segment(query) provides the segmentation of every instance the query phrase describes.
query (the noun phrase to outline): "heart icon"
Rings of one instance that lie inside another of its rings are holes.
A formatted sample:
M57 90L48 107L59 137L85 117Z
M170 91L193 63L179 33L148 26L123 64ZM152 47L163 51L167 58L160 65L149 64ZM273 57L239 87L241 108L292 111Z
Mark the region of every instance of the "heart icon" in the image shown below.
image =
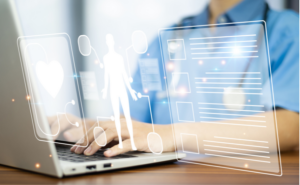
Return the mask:
M60 63L56 61L52 61L49 63L48 64L42 61L38 61L36 65L36 73L38 78L42 85L54 99L60 90L63 82L64 76L63 68L62 67Z

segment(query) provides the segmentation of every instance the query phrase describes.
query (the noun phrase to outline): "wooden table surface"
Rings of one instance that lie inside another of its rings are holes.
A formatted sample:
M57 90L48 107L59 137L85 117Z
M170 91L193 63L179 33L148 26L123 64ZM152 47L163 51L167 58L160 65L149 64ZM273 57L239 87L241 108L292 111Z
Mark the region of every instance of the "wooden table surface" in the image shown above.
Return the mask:
M291 184L299 184L299 151L296 152L282 153L283 176L281 177L271 176L238 171L205 166L181 163L174 163L155 165L143 167L138 167L117 171L78 176L59 179L12 168L6 167L0 165L0 184L76 184L128 184L132 185L139 184L168 184L172 185L179 184L255 184L280 184L284 185Z

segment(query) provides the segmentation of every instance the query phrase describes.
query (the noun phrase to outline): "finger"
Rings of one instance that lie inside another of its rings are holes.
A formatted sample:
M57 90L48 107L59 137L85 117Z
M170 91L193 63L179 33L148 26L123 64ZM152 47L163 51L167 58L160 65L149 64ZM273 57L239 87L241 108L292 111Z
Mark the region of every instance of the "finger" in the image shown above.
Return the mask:
M69 114L64 114L66 115L59 115L57 118L57 122L54 124L60 124L60 131L58 132L62 132L61 133L67 129L71 127L73 127L78 128L73 125L70 123L76 124L74 123L78 122L80 126L82 122L82 120L81 119L76 117Z
M49 125L53 124L55 121L56 123L57 117L58 116L51 116L47 117L47 118Z
M72 128L64 132L63 135L66 140L71 142L75 142L82 138L84 136L84 132L82 127L78 127L80 128Z
M94 128L100 126L103 130L107 130L111 124L113 122L109 121L104 121L106 122L99 122L99 125L98 122L95 122L94 126L93 126L89 129L87 133L83 138L79 140L81 142L77 142L70 150L72 152L78 153L82 153L84 149L85 149L87 145L93 141L94 141ZM95 132L97 133L95 134L99 134L99 132ZM97 131L101 130L99 129L97 129ZM78 151L77 149L78 147Z
M97 142L99 143L103 143L104 138L105 140L105 136L106 134L107 143L109 143L116 137L118 137L117 133L115 129L108 129L104 132L106 133L101 134L96 140L98 141L96 142L97 141L93 141L90 145L84 152L85 155L92 155L98 151L98 150L102 147L98 145ZM76 152L77 154L77 151Z
M78 153L76 152L77 150L79 154L80 152L81 154L84 149L85 149L88 144L89 143L93 141L94 139L94 128L98 126L97 122L96 124L95 122L94 126L92 126L84 136L72 147L71 147L70 151L73 152Z
M60 126L58 122L56 120L51 126L51 132L53 140L54 140L58 137L60 130Z
M122 154L128 152L132 150L131 141L132 140L128 139L126 140L125 140L121 143L123 144L123 148L119 148L119 147L120 146L116 145L110 149L104 152L104 155L107 157L111 157Z
M103 129L104 130L105 130L106 127L101 127L102 129L96 129L94 133L94 129L96 128L100 128L98 126L98 123L95 123L93 127L91 127L85 136L76 143L76 145L74 145L71 149L70 148L71 152L76 152L74 153L80 154L84 151L89 144L90 143L95 140L95 135L100 135Z

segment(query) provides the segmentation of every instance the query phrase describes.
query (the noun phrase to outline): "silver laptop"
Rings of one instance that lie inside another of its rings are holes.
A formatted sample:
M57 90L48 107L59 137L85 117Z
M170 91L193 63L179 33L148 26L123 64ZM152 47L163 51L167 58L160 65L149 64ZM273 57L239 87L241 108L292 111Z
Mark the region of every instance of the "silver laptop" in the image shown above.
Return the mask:
M28 71L23 77L24 63L20 61L17 41L20 36L23 36L22 32L13 0L0 0L0 75L1 99L0 116L0 143L1 147L0 158L0 164L44 174L61 178L61 177L81 174L119 169L174 160L177 158L183 158L186 154L179 154L176 158L175 153L163 153L159 155L148 153L143 153L133 152L110 158L104 157L103 150L99 150L95 155L91 156L78 155L70 152L70 146L73 143L59 142L60 144L54 143L38 137L32 124L32 107L28 103L27 97L28 93L26 88L28 84L24 77L31 78ZM44 129L49 131L48 123L44 116L45 114L42 109L38 109L35 116L39 118L39 125ZM33 88L31 94L39 94L39 88Z

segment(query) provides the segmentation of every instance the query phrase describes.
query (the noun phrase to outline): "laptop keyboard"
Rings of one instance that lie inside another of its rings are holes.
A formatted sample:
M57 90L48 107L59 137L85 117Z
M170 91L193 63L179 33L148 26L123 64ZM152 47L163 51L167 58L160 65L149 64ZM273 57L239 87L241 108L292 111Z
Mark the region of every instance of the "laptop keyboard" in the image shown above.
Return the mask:
M56 147L58 155L59 160L73 162L77 163L84 162L96 161L105 160L120 159L138 157L131 155L123 154L113 157L107 158L109 157L105 157L103 153L105 152L105 150L101 150L97 151L94 155L88 156L81 154L76 154L70 151L70 148L66 147L58 147L60 146Z

